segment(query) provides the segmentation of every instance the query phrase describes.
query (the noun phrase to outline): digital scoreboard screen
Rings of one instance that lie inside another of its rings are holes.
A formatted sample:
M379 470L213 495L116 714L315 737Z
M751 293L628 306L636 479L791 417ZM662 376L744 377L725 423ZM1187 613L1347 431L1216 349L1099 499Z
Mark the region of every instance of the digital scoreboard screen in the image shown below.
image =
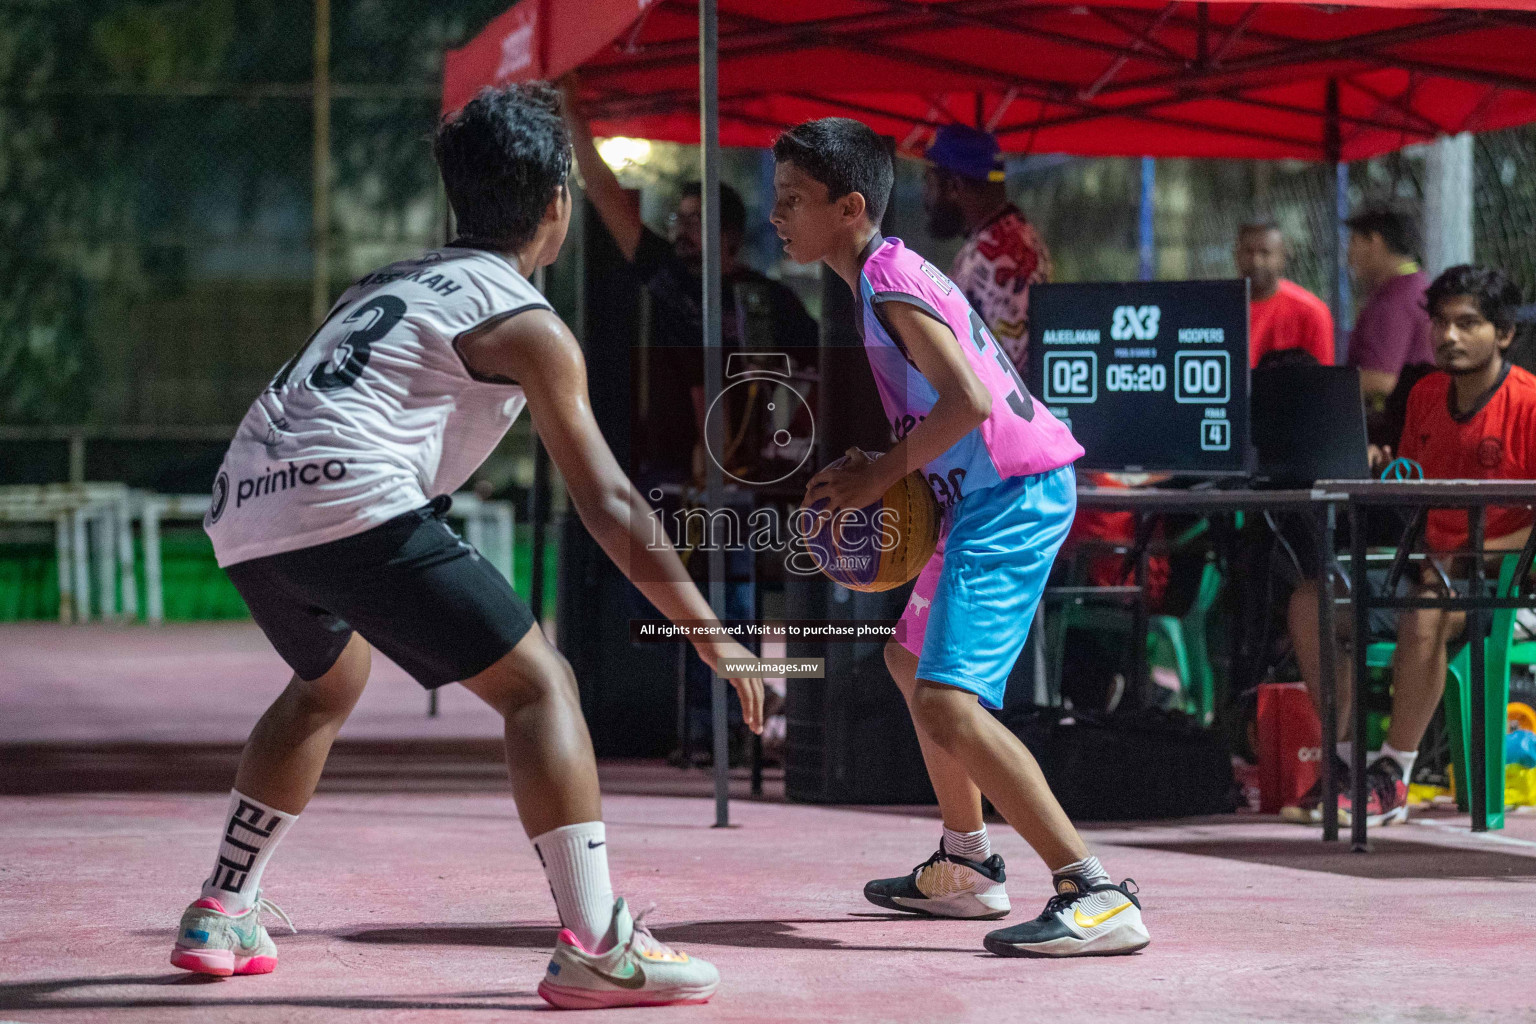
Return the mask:
M1086 450L1082 468L1116 471L1239 474L1248 469L1248 281L1220 281L1057 284L1034 285L1030 290L1027 383L1033 395L1069 427Z

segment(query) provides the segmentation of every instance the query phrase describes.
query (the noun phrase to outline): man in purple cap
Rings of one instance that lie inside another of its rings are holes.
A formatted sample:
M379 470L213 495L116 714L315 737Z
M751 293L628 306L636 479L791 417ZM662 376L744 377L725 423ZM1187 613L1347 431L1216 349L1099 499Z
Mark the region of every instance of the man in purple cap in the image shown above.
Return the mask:
M930 233L936 238L967 237L952 265L949 276L960 288L1022 374L1026 344L1029 285L1049 281L1052 266L1047 248L1023 213L1007 199L997 141L991 133L959 125L940 127L926 154L924 204Z

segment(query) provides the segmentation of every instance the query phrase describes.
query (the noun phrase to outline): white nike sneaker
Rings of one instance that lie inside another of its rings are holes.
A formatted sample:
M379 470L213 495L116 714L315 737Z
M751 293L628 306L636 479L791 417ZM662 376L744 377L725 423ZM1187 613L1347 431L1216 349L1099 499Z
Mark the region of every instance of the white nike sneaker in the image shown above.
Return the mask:
M614 940L605 954L589 953L569 928L561 931L546 974L536 990L546 1002L561 1009L591 1009L707 1002L718 986L719 975L714 965L676 950L657 940L643 923L644 913L633 919L623 898L617 899L609 935Z
M985 948L996 955L1019 957L1058 957L1130 954L1145 947L1151 939L1143 921L1134 881L1128 879L1120 885L1105 883L1090 885L1081 877L1061 876L1055 879L1057 894L1050 899L1041 915L1034 920L1009 928L992 931L984 939Z
M869 881L863 893L871 903L890 909L939 917L992 920L1006 917L1012 908L1005 887L1006 875L1003 859L995 853L980 863L948 854L941 839L940 850L906 876Z
M269 912L280 918L292 932L297 932L286 914L273 903L258 894L255 904L240 913L230 914L216 898L204 897L193 902L182 916L169 961L173 966L193 972L221 976L272 973L277 965L277 949L261 920L263 912Z

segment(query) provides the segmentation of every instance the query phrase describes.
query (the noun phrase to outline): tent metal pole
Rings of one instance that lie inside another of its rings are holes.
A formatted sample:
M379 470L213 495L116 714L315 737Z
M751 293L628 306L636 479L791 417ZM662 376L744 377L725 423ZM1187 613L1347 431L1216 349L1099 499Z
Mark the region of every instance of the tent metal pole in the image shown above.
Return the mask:
M312 127L312 239L311 322L317 326L323 321L330 306L330 267L331 87L329 70L331 45L330 0L314 0Z
M1424 180L1424 269L1432 279L1451 266L1473 262L1473 187L1474 175L1473 140L1470 134L1462 133L1451 136L1441 135L1428 149Z
M548 521L551 491L550 460L537 431L533 431L534 476L529 501L529 517L531 529L531 561L529 601L536 622L543 624L546 583L544 558L546 547L546 526ZM547 268L541 267L535 271L533 282L540 293L547 295ZM515 552L515 531L512 544Z
M534 477L529 503L531 534L531 556L529 602L536 622L543 623L545 619L546 583L545 555L547 548L547 535L552 491L551 484L550 459L541 441L536 434L533 439Z
M1154 206L1156 179L1156 158L1144 156L1140 163L1141 186L1138 225L1139 281L1151 281L1155 275L1155 233Z
M717 0L699 0L701 155L701 195L703 211L702 307L705 354L705 408L713 410L722 388L722 264L719 199L718 17ZM711 684L714 784L716 827L729 826L729 748L726 679L714 673ZM706 535L710 604L716 619L725 620L725 559L720 539L715 535L714 511L723 507L723 469L713 456L707 460L706 502L711 513ZM707 448L712 452L724 452L724 417L706 415Z
M1329 173L1329 191L1331 199L1331 241L1329 248L1331 272L1330 305L1334 321L1336 362L1342 364L1347 356L1347 323L1350 316L1350 299L1345 221L1348 216L1348 164L1341 160L1340 97L1338 80L1330 78L1326 84L1324 134L1325 166Z

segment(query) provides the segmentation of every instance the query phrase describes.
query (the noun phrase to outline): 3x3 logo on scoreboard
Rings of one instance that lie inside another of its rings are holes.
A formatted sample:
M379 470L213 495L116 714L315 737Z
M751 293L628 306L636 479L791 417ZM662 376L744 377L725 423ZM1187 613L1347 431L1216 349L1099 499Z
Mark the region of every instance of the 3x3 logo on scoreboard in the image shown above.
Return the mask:
M1080 465L1090 469L1239 475L1247 470L1248 432L1248 286L1245 280L1035 285L1031 290L1027 384L1056 417L1066 420L1087 453Z

